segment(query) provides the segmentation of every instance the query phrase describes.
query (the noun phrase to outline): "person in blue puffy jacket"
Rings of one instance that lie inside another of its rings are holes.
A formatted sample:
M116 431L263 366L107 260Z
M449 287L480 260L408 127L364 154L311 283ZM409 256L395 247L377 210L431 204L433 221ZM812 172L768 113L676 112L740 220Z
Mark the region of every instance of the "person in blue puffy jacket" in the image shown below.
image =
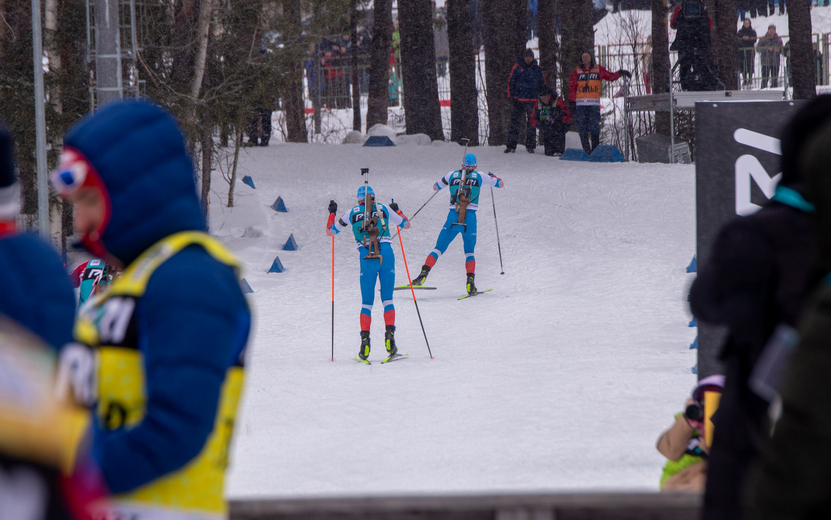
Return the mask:
M57 388L89 407L91 452L111 493L118 517L142 517L161 511L174 516L187 514L189 519L212 518L228 514L222 487L243 379L244 353L251 322L250 310L239 286L239 262L219 241L207 234L185 141L172 116L152 103L134 100L113 102L76 124L65 137L59 168L50 176L57 193L74 204L76 230L88 252L123 270L105 293L97 295L80 310L75 329L74 366L89 365L94 373L67 378L68 388ZM80 347L86 349L94 363L78 363Z
M536 130L533 125L532 120L534 105L537 100L540 89L546 82L543 72L537 63L533 50L526 49L523 57L512 68L508 84L507 92L512 104L510 126L505 153L513 153L516 149L520 128L524 119L526 123L525 145L527 152L534 153L537 141Z
M106 492L97 484L97 470L87 457L73 462L76 469L70 478L64 475L75 455L78 434L83 430L84 415L70 406L62 405L53 395L55 361L59 351L71 341L75 310L75 299L71 284L57 251L46 241L33 234L17 232L15 224L19 206L20 192L15 178L14 147L10 132L0 125L0 278L0 367L0 517L42 520L55 518L86 519L85 507L89 501L102 497Z

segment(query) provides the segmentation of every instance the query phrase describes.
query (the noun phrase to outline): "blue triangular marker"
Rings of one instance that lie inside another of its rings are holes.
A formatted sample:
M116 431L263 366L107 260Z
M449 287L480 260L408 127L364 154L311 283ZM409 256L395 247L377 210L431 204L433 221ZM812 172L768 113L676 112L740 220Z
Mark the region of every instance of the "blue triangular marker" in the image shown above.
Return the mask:
M278 197L271 207L276 211L279 212L288 212L288 211L282 198Z
M252 177L248 176L244 176L242 180L243 183L249 186L253 189L256 189L253 181Z
M687 274L688 273L696 273L697 271L697 265L696 256L694 255L690 263L686 269Z
M560 158L560 160L577 161L588 161L589 157L587 153L584 150L575 148L570 148L565 150L565 151Z
M285 244L282 249L285 250L290 251L294 251L298 250L298 245L292 233Z
M689 349L697 349L698 347L697 343L698 341L698 337L697 335L693 342L690 346Z
M690 322L689 321L688 327L697 327L697 321L695 317L694 316Z
M285 269L280 260L279 257L275 257L275 258L271 267L268 271L268 273L280 273L284 271Z
M698 373L697 370L697 363L691 370L693 374L697 374Z
M625 162L625 159L623 155L617 147L613 145L598 145L588 158L588 162Z
M365 142L363 146L368 147L375 147L396 146L388 136L370 136Z
M242 291L245 294L249 294L254 292L249 283L243 278L242 280L241 278L240 284Z

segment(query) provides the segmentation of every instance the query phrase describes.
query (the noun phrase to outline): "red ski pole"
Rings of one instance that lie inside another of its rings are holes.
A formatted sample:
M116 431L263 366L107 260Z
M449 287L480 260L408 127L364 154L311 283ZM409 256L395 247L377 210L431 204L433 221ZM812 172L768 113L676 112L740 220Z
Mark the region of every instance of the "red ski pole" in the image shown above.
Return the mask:
M332 324L331 328L332 332L331 361L334 362L334 313L335 309L334 298L334 270L335 248L335 238L336 237L332 236L332 266L331 273L332 271L331 279L332 277L331 290L332 314Z

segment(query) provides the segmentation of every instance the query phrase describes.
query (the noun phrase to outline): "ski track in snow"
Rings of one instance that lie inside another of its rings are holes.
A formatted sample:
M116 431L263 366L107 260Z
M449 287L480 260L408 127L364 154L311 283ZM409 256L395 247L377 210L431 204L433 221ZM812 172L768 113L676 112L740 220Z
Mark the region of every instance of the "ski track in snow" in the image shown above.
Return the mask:
M685 296L692 277L684 272L695 250L694 166L576 163L519 152L505 155L499 147L473 147L481 170L502 176L507 187L494 191L505 272L501 277L490 190L482 189L478 214L477 287L494 291L463 302L465 275L461 238L456 239L431 272L427 283L439 289L415 293L434 358L430 360L409 290L395 292L398 344L408 360L383 366L383 315L378 293L373 313L371 367L354 362L359 343L358 256L350 232L335 238L335 361L331 363L331 239L324 234L329 199L337 200L340 214L354 204L362 167L370 167L370 183L383 204L394 198L410 216L432 195L431 184L461 163L463 148L451 144L373 148L350 145L279 145L242 151L239 176L252 175L257 190L237 182L235 209L224 208L228 185L216 174L211 229L243 259L255 314L255 332L250 344L247 382L233 442L232 466L226 489L230 497L287 497L576 490L656 490L663 460L654 447L658 436L672 421L695 382L693 340ZM416 276L446 217L449 194L443 190L414 219L402 236L411 276ZM396 286L407 283L400 247L395 239ZM279 274L265 274L277 254L287 270ZM299 251L279 251L291 232L298 241ZM290 212L277 214L269 206L281 195Z

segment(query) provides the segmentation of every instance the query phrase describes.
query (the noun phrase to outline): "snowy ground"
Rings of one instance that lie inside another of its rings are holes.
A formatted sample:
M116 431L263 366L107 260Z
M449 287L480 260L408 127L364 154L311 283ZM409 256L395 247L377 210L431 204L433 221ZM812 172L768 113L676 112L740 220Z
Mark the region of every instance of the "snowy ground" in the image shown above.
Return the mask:
M237 183L235 209L224 208L228 187L215 177L212 228L245 262L257 326L249 357L248 381L233 446L233 464L227 488L230 498L575 490L656 490L663 460L653 446L694 385L695 352L687 349L694 337L684 296L692 277L684 272L694 251L694 167L690 166L573 163L519 151L505 156L500 148L477 147L480 169L501 175L507 186L495 192L505 276L500 271L490 192L483 193L477 250L477 286L493 292L464 301L464 266L460 240L453 243L427 280L439 290L416 293L434 359L430 359L409 291L395 292L399 347L410 359L392 364L366 366L353 361L359 346L358 254L349 235L335 238L335 362L331 362L331 239L324 234L328 200L335 199L343 209L354 204L362 166L371 168L371 182L382 203L394 198L410 216L432 195L431 184L461 162L462 149L454 144L438 144L371 149L355 145L277 145L243 150L240 175L252 175L257 190ZM447 192L438 194L402 234L411 275L415 276L447 216ZM377 299L372 327L372 362L382 360L383 317ZM397 284L407 283L403 258L395 240ZM279 251L291 232L298 239L299 252ZM279 274L265 273L277 253L287 270ZM290 212L277 214L269 207L279 194Z

